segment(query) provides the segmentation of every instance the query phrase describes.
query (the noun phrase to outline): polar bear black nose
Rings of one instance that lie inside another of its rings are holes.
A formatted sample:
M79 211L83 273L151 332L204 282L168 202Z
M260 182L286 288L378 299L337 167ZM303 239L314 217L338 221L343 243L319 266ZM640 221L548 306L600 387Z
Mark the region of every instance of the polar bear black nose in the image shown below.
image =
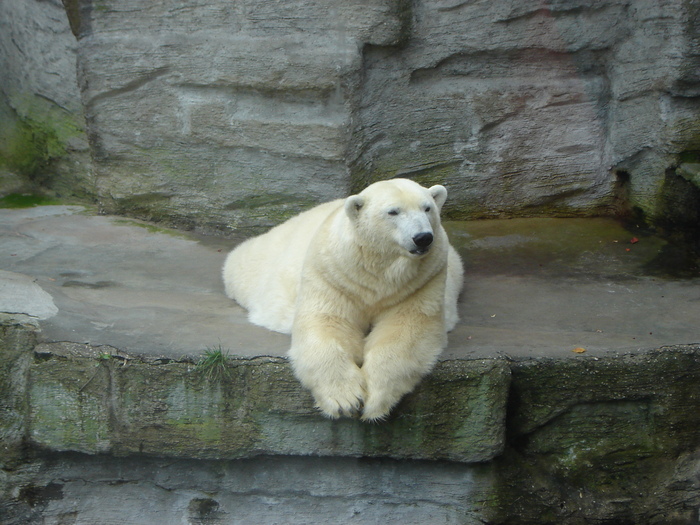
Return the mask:
M433 241L433 234L429 232L423 232L416 235L412 239L414 243L418 248L423 249L427 248Z

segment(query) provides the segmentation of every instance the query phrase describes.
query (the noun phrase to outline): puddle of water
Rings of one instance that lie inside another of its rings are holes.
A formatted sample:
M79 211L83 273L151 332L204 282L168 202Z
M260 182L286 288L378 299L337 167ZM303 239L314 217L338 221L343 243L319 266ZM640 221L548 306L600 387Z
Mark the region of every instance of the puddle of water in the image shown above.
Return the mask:
M590 219L512 219L459 222L447 221L445 227L452 243L463 256L466 272L474 274L544 274L552 276L592 276L624 278L657 277L661 278L686 279L700 277L700 256L689 247L671 243L648 232L632 231L613 219L594 218Z

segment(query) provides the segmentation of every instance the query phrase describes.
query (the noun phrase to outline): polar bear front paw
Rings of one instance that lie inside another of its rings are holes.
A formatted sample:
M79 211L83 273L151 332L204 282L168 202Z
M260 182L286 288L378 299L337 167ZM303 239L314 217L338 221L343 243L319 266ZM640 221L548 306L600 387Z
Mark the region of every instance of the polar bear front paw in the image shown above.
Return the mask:
M368 396L361 417L362 420L368 422L378 422L384 420L389 414L394 405L399 401L392 396L383 396L376 393L373 393Z
M359 415L362 403L361 398L349 396L344 398L336 398L317 396L316 399L316 407L322 411L324 415L332 419L336 419L342 416L351 417L356 417Z
M314 390L313 394L316 402L316 406L328 417L332 419L336 419L342 416L355 417L359 415L365 394L365 389L361 376L341 383L330 384L324 385Z

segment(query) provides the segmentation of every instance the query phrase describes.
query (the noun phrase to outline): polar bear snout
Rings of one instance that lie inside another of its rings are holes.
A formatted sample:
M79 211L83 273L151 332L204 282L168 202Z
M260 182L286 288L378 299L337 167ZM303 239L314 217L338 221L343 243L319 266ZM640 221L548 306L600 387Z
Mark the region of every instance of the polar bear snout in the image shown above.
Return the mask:
M423 232L418 234L413 237L413 241L418 248L425 249L431 245L433 241L433 234L430 232Z
M417 249L411 250L411 253L421 255L428 251L433 241L433 236L432 232L422 232L413 236L412 240Z

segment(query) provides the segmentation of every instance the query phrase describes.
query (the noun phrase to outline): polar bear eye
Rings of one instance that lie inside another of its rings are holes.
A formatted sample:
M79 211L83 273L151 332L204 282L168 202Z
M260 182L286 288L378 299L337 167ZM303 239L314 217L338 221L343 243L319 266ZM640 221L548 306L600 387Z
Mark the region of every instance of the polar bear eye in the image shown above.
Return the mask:
M425 208L425 212L427 213L431 211L431 207L430 206L426 206Z
M395 216L399 214L399 210L395 209L392 209L388 211L388 215Z

